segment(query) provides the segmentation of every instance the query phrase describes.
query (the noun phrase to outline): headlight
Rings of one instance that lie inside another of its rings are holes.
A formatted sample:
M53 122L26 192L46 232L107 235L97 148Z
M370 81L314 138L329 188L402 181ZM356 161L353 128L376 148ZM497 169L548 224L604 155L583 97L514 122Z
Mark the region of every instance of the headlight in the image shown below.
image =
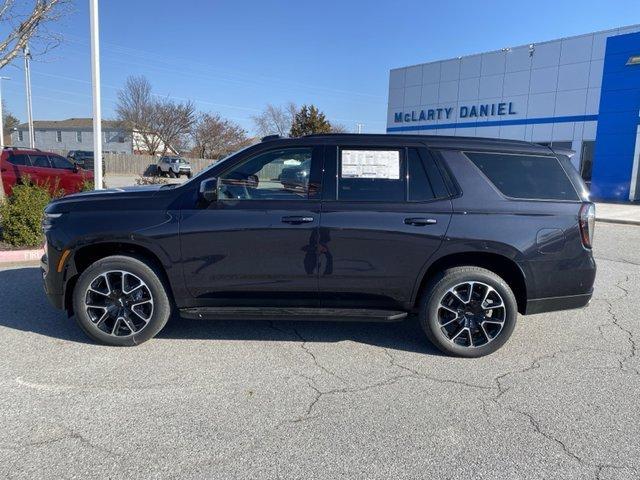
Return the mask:
M64 213L49 213L45 212L42 221L42 227L44 232L48 231L53 225L56 219L60 218L63 214Z

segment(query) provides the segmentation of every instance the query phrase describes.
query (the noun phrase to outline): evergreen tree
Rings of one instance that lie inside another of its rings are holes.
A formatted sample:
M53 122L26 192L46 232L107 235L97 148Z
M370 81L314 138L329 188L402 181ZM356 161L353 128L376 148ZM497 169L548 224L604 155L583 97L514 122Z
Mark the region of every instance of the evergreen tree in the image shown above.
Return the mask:
M290 137L300 137L306 135L328 133L332 132L332 126L323 113L319 111L317 107L313 105L303 105L299 111L295 114L290 133Z

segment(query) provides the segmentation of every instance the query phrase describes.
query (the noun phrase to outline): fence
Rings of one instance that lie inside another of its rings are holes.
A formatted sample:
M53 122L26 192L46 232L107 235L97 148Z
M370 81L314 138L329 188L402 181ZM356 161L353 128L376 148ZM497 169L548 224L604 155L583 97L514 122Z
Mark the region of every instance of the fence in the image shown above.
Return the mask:
M104 154L103 158L106 174L150 175L154 173L159 157L142 155L116 154ZM187 158L191 165L193 174L197 173L215 162L215 160L207 159L195 159Z

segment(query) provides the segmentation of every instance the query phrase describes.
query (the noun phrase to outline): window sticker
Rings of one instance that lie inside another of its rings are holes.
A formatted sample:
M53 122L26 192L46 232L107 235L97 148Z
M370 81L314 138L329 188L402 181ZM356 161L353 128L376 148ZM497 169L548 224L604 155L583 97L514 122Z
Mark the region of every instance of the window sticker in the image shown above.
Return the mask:
M397 150L343 150L341 153L341 174L342 178L372 179L387 179L396 180L400 179L400 152Z

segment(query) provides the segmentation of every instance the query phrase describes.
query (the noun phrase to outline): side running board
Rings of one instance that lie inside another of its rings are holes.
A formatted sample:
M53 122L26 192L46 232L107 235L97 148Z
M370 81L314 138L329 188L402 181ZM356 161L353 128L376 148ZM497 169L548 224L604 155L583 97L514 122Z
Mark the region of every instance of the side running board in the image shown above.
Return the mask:
M312 321L316 320L335 321L391 322L399 321L407 317L408 313L404 311L367 309L305 308L248 307L198 307L180 309L180 314L183 318L192 319L245 320L293 320Z

